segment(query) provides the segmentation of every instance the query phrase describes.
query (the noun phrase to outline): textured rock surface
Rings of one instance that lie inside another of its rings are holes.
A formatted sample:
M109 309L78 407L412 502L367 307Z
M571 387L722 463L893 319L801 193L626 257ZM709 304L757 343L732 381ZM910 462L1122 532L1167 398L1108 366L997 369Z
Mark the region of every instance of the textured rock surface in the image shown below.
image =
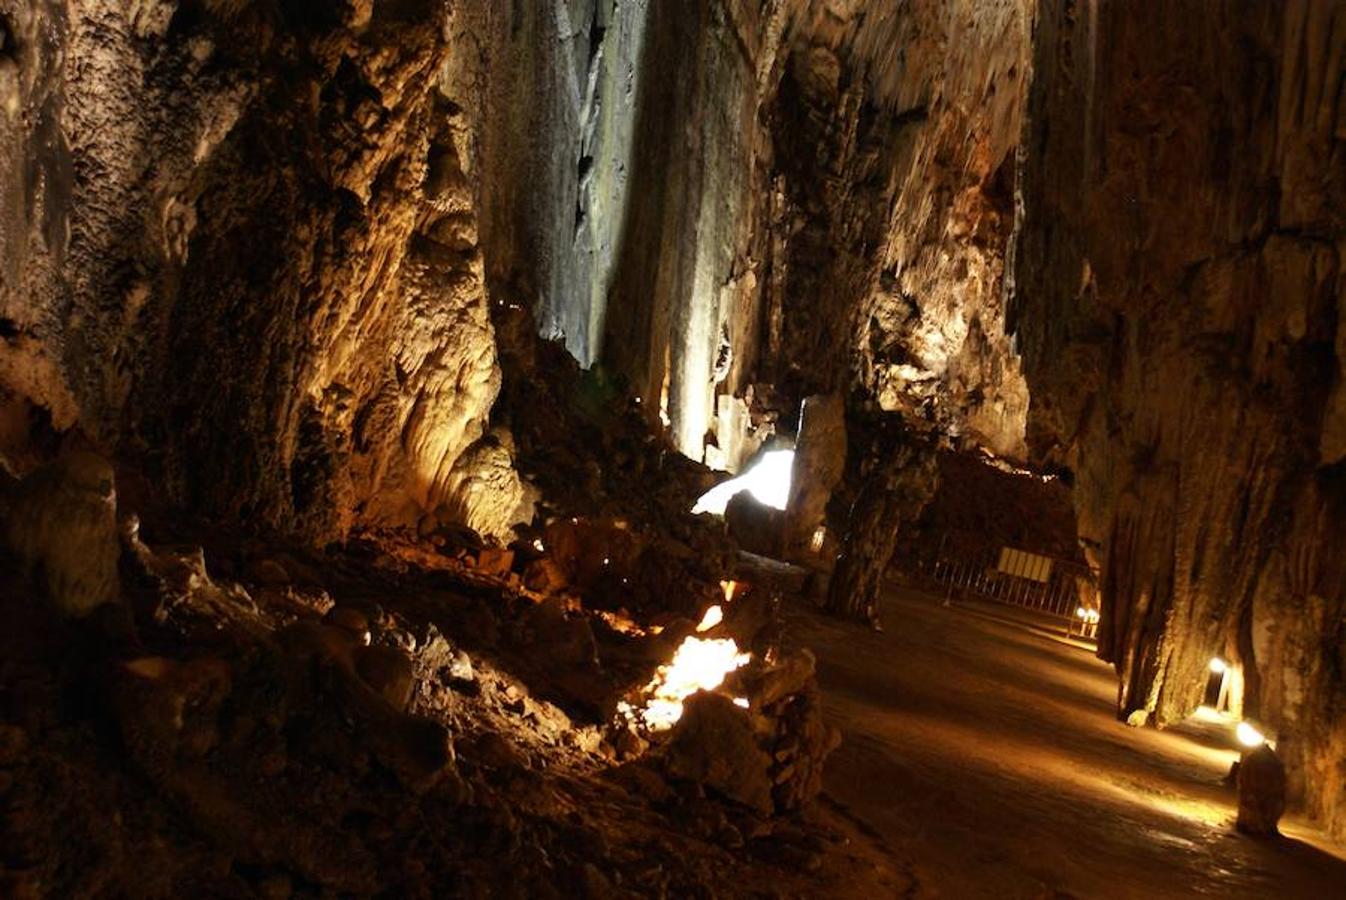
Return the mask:
M811 552L815 531L824 521L827 503L845 471L847 441L843 398L834 394L808 396L801 407L799 434L792 466L790 491L785 518L782 549L787 558L799 558Z
M858 382L883 409L936 423L952 436L965 434L1001 453L1021 453L1027 393L1005 334L1001 294L1004 255L1013 224L1012 167L1029 62L1031 2L939 2L877 8L853 2L811 5L781 86L779 141L792 226L784 230L784 285L769 309L780 316L782 336L771 371L777 381L828 379L823 388ZM831 371L808 372L817 365L832 366Z
M607 302L632 189L631 162L644 69L641 62L650 16L647 0L560 0L554 3L500 3L489 0L468 0L454 4L450 61L445 73L445 85L458 104L470 111L466 161L482 208L482 237L491 289L505 301L530 307L545 337L562 339L573 356L588 368L599 356Z
M451 79L460 104L485 110L472 134L469 170L478 177L488 281L503 300L533 309L544 334L560 336L581 362L597 361L625 378L650 411L666 413L674 442L689 456L733 469L745 461L778 414L793 421L804 395L864 385L887 409L930 419L1006 453L1022 453L1026 392L1002 325L1003 259L1013 222L1012 165L1028 68L1030 3L923 2L871 11L861 2L702 0L678 6L570 0L554 8L465 4Z
M7 173L2 230L4 361L0 366L5 452L21 459L36 432L77 426L99 442L127 453L146 447L177 497L197 507L328 538L342 535L355 521L406 522L441 503L454 462L479 436L499 386L471 195L460 171L451 107L434 90L448 51L446 3L391 6L352 2L305 12L262 5L89 4L6 5L14 44L6 47L0 146Z
M38 592L61 615L74 618L87 616L100 606L121 599L118 578L119 537L116 516L115 476L109 463L93 454L76 452L36 470L11 489L0 494L0 546L13 555L23 576L35 580Z
M1120 670L1119 712L1172 723L1199 703L1208 659L1217 654L1240 664L1246 686L1244 710L1272 727L1289 771L1290 789L1339 834L1346 833L1346 569L1335 547L1346 524L1346 486L1341 465L1342 265L1346 179L1341 143L1346 125L1339 92L1346 44L1346 13L1338 3L1292 2L1221 6L1064 4L1044 9L1039 19L1034 83L1022 186L1025 217L1017 259L1014 321L1034 402L1030 438L1039 452L1073 466L1080 532L1101 554L1104 601L1099 653Z
M937 480L936 457L932 448L913 442L905 435L896 435L889 431L883 440L877 441L861 464L857 490L847 513L842 540L843 548L828 586L827 607L831 612L879 626L878 603L884 579L900 535L917 519L935 491Z

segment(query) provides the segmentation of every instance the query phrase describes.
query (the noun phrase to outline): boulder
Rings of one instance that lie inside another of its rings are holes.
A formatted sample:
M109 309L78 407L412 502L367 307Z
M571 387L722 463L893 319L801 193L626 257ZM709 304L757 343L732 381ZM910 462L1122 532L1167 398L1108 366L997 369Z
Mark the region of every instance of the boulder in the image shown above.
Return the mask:
M510 572L514 563L514 551L506 548L488 546L481 549L476 558L475 567L476 571L482 574L498 577L504 577Z
M565 573L562 569L553 559L545 557L533 561L528 564L524 573L524 584L528 589L541 593L554 593L564 588L567 584L567 578Z
M773 811L771 768L772 758L758 746L748 714L726 696L702 692L686 700L683 716L673 730L668 743L662 750L664 766L671 775L701 784L732 800L766 814Z
M405 712L409 706L415 681L415 667L410 657L399 648L387 645L374 645L358 648L355 658L355 667L362 680L377 692L399 712Z
M527 615L527 624L532 634L531 647L539 656L538 662L553 670L573 667L592 668L597 665L597 645L592 628L587 618L567 615L564 603L559 597L552 597L533 607Z
M0 541L15 557L23 577L33 579L38 590L60 616L81 619L100 606L120 600L118 561L120 554L120 532L116 518L115 476L109 463L92 453L72 453L34 471L11 489L0 508Z
M1236 779L1238 792L1238 814L1236 826L1240 832L1254 836L1275 836L1279 834L1277 824L1286 807L1286 774L1284 765L1274 751L1265 743L1244 754L1239 763Z
M724 518L729 532L744 550L764 556L779 556L784 524L784 513L764 504L748 491L744 490L734 495L728 502L725 508Z
M802 649L782 655L777 664L751 677L747 686L755 707L770 707L786 697L800 693L813 680L816 669L816 659L809 649Z
M600 582L611 578L614 572L627 573L633 571L645 547L644 539L618 521L559 518L547 524L544 538L547 551L566 575L566 579L580 591L587 591Z

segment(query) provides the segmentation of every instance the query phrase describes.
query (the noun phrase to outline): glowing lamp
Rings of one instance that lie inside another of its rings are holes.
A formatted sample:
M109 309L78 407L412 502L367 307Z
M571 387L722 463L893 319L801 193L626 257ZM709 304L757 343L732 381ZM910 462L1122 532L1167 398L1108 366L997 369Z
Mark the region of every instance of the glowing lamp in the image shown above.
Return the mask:
M1262 745L1265 741L1264 735L1256 728L1248 722L1244 721L1238 724L1236 728L1236 736L1239 742L1245 746L1250 748L1254 748Z
M1218 657L1213 657L1209 663L1209 669L1212 673L1219 674L1223 674L1227 668L1227 663L1222 659Z

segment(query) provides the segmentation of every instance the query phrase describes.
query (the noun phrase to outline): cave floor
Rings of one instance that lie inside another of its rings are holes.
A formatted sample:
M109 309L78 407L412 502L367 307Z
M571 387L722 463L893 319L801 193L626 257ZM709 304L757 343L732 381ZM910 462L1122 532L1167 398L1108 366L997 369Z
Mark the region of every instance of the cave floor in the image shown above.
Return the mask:
M1113 717L1114 683L1110 668L1087 651L988 607L966 604L943 608L935 596L897 587L889 591L882 605L883 632L873 632L796 608L790 612L794 636L815 648L827 709L845 739L829 763L825 788L832 799L874 830L899 858L909 861L915 896L970 897L1346 897L1346 852L1292 816L1283 822L1284 840L1257 842L1233 831L1235 793L1220 783L1237 755L1227 727L1198 721L1164 731L1128 728Z

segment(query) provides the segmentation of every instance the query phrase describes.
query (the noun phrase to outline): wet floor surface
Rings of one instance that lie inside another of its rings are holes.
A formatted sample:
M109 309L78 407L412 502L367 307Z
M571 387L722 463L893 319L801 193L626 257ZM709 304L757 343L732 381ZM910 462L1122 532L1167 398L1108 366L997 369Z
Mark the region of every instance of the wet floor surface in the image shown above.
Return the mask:
M1346 898L1346 850L1294 819L1283 822L1285 839L1257 841L1234 832L1235 793L1221 782L1237 754L1229 723L1200 721L1165 731L1129 728L1113 717L1115 686L1111 669L1086 650L999 614L997 607L944 607L930 595L898 590L884 599L882 633L802 612L792 613L792 634L814 648L829 713L845 740L828 764L827 793L870 827L911 867L915 897L1113 897Z

